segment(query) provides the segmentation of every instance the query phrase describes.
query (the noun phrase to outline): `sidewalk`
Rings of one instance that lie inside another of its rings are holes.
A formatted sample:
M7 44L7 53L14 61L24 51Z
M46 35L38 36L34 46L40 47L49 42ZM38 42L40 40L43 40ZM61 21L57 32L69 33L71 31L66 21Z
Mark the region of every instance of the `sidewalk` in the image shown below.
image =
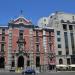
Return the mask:
M0 72L11 72L9 71L4 69L0 69Z

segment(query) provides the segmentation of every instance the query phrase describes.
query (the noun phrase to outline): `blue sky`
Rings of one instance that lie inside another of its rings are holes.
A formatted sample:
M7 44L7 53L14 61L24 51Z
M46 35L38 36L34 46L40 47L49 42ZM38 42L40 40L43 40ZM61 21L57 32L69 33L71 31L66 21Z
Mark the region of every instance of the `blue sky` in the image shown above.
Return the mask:
M20 14L20 10L23 10L23 14L25 18L26 17L28 19L32 20L33 24L37 24L38 19L44 16L48 16L52 13L56 11L59 11L71 13L75 13L75 0L0 0L0 24L4 25L2 24L6 25L7 24L9 20L13 18L13 19L18 17Z

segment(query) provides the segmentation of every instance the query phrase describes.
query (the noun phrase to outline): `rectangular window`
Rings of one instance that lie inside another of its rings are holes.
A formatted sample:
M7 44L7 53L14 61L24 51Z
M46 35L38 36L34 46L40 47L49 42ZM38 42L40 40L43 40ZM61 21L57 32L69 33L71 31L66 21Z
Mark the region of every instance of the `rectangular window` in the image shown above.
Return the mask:
M72 50L72 54L75 55L75 50Z
M64 33L65 45L66 55L70 54L69 53L68 41L68 37L67 32L64 32Z
M58 51L58 55L62 55L62 51Z
M70 58L67 58L67 64L70 65Z
M39 37L36 37L36 42L39 42Z
M5 32L5 29L2 29L2 32Z
M63 30L67 30L67 25L65 24L63 24Z
M60 42L61 40L61 38L57 38L57 41Z
M74 43L74 37L73 33L70 33L71 41L72 50L72 54L75 54L75 50Z
M39 52L39 45L37 43L36 48L36 52Z
M69 25L69 30L73 30L73 26L71 25Z
M23 39L23 33L20 33L20 39Z
M50 42L49 44L49 51L51 51L51 47L52 49Z
M66 55L69 55L69 50L66 50Z
M58 48L61 48L61 44L58 44Z
M4 44L1 44L1 51L4 52Z
M39 41L38 30L37 32L36 30L36 42L40 42Z
M38 31L36 31L36 37L38 37Z
M22 39L23 39L23 30L20 30L19 33L19 38Z
M2 41L5 41L5 36L2 36Z
M2 29L2 34L5 34L5 29Z
M2 29L2 35L6 36L5 35L5 29Z
M60 31L57 31L57 35L60 35Z
M49 32L49 39L48 37L50 43L51 39L51 32Z

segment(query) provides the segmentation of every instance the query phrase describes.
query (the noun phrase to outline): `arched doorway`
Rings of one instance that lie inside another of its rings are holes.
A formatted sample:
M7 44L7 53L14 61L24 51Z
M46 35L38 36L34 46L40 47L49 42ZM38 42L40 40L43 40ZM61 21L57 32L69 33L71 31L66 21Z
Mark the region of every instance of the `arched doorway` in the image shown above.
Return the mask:
M19 56L18 61L18 67L24 67L24 57L23 56Z
M4 57L0 57L0 68L5 68L5 61Z
M38 56L36 56L36 67L40 67L40 57Z
M59 62L59 64L63 64L63 61L60 57Z

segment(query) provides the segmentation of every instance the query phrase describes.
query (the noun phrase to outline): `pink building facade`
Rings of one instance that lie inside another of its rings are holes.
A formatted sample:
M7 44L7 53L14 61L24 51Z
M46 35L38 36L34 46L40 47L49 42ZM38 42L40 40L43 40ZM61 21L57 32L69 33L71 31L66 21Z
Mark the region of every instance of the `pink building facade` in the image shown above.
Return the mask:
M55 51L54 36L54 29L50 28L51 27L39 28L39 27L32 24L32 22L21 16L21 17L16 18L18 19L13 20L8 23L8 26L5 27L1 26L0 29L0 68L6 68L10 69L19 67L19 68L23 67L21 68L26 68L28 66L38 68L45 68L49 67L49 69L54 69L55 67L56 62L55 55Z

